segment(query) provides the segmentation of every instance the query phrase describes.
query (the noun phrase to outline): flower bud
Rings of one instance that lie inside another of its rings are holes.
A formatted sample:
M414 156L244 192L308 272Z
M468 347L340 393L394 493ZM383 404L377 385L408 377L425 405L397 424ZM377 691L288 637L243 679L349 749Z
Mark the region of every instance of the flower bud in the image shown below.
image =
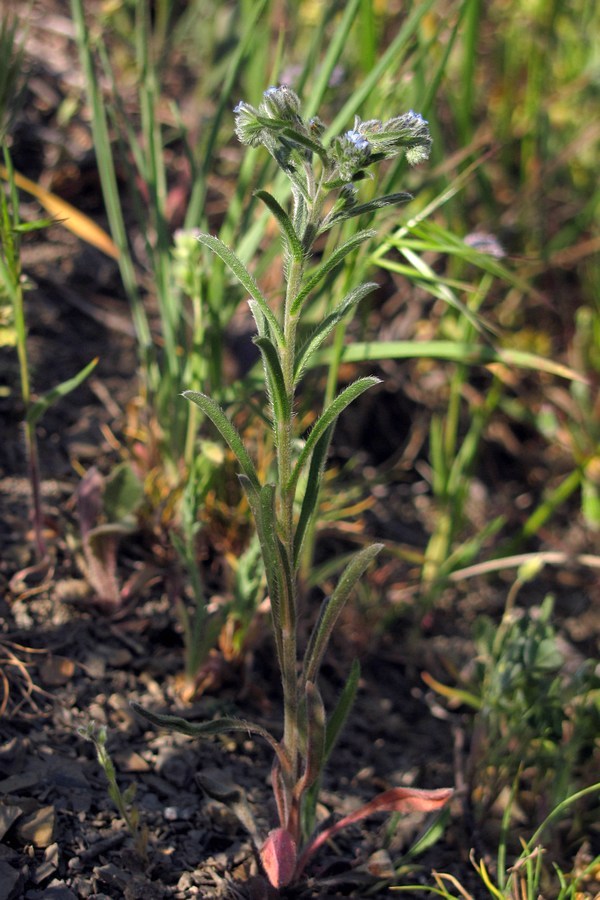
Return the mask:
M252 106L244 101L240 101L234 109L235 119L235 128L236 134L241 143L253 146L258 146L262 141L263 126L260 121L258 111Z
M271 86L264 93L260 111L269 118L296 122L299 118L300 108L300 100L293 90L286 85L282 85L278 87Z
M383 123L377 120L362 122L356 117L354 130L370 142L374 154L381 154L380 158L391 158L398 155L404 150L408 163L413 165L428 158L432 141L427 121L419 114L411 110L401 116L395 117Z

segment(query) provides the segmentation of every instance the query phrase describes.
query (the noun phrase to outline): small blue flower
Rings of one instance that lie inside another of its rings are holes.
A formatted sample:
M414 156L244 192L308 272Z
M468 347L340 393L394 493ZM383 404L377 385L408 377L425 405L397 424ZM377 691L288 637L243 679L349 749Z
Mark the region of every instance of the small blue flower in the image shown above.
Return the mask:
M367 139L359 132L355 130L346 131L345 137L355 146L357 150L367 153L370 151L370 145Z

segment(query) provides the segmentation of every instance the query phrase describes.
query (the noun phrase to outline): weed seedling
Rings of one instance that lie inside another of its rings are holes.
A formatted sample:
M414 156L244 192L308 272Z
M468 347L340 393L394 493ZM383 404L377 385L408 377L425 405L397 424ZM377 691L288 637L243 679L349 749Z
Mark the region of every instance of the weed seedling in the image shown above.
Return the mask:
M140 823L139 811L134 802L136 786L134 781L122 792L117 782L114 764L106 747L107 737L107 731L105 726L99 726L91 720L86 726L82 726L77 729L79 735L83 738L92 742L96 750L97 758L105 774L108 784L108 794L126 825L133 839L135 850L143 860L147 860L148 829Z
M407 193L394 193L359 203L357 184L368 177L368 169L376 163L404 154L411 165L428 158L431 141L427 121L412 111L385 121L355 119L353 128L329 142L325 141L326 128L319 118L303 119L298 96L286 86L268 88L258 109L243 101L236 108L236 133L242 144L266 148L291 183L291 208L288 212L271 193L261 189L256 194L277 220L283 241L285 287L283 307L278 314L240 258L221 239L202 233L197 238L227 265L247 292L258 333L254 341L261 353L276 453L276 471L272 480L261 483L253 459L234 425L216 400L195 390L183 394L212 421L237 458L242 483L255 520L266 575L277 659L282 679L284 716L282 740L256 723L229 717L195 725L182 718L152 713L133 705L151 723L198 737L226 731L239 731L259 735L269 743L275 753L272 780L279 821L259 850L262 864L272 886L281 887L298 880L315 851L340 829L380 811L410 812L440 809L449 799L452 789L426 790L399 788L388 790L334 825L314 834L312 817L305 814L354 697L359 677L355 666L338 706L328 720L317 682L321 665L333 628L354 586L381 550L382 544L372 544L352 556L332 594L325 599L299 668L297 637L300 600L297 577L303 544L314 515L331 438L337 418L355 400L379 382L378 377L364 376L344 388L324 409L307 435L297 435L294 418L296 391L313 356L334 330L376 286L369 283L355 286L305 339L298 340L303 310L313 291L350 255L375 235L371 230L357 230L311 267L314 244L321 236L349 220L408 200Z

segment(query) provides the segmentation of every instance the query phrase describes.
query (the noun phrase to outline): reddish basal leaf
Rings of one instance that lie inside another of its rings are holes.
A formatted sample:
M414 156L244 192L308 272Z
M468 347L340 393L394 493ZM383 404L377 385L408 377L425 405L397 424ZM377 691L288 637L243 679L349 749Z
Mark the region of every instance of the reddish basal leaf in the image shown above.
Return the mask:
M294 875L296 864L296 845L288 831L282 828L277 828L270 832L260 852L262 864L270 882L276 888L284 887L290 883Z
M404 814L414 812L428 812L437 810L443 807L453 794L453 788L444 788L432 790L398 787L384 792L378 795L372 800L330 827L321 832L305 849L298 863L296 876L300 875L312 855L332 836L350 825L378 812L398 812Z

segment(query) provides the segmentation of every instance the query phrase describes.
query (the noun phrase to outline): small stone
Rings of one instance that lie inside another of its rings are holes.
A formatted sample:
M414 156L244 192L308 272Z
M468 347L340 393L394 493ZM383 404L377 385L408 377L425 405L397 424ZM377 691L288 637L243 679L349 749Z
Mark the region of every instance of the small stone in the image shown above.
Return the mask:
M159 755L156 764L157 770L163 778L178 788L182 788L192 780L192 773L190 765L181 753L174 752L169 748L164 752Z
M10 776L0 782L0 794L8 794L17 793L23 790L38 784L40 780L39 774L33 771L28 771L17 775Z
M114 762L120 772L128 772L132 773L147 772L150 770L149 764L141 755L134 751L122 753L114 753Z
M45 889L43 894L44 900L77 900L77 896L69 888L64 882L54 879Z
M22 843L28 843L37 848L47 848L53 841L55 822L55 812L53 806L47 806L39 809L21 819L16 826L18 836Z
M76 892L76 896L82 900L85 900L92 895L94 889L88 877L78 876L72 879L72 887Z
M131 652L124 647L120 648L112 648L108 661L110 666L115 669L119 669L127 667L130 664L133 657Z
M0 805L0 840L1 840L14 822L23 814L23 810L19 806L4 805Z
M129 874L124 870L112 864L108 864L103 866L94 867L94 874L103 882L118 888L122 890L127 884L130 879Z
M50 877L55 872L58 867L59 861L59 848L57 843L53 843L48 846L44 853L44 860L37 868L32 879L38 884Z
M89 718L101 725L107 725L107 718L105 709L99 696L96 701L90 703L88 710Z
M394 876L395 872L393 864L389 854L385 849L380 849L372 854L368 859L365 866L370 875L377 879L390 878Z
M19 871L15 869L5 861L0 861L0 900L10 900L17 895L13 893L19 880Z
M177 884L177 890L184 891L193 886L193 875L189 872L184 872L180 878Z
M84 663L86 674L95 679L100 679L104 677L106 669L106 660L98 653L90 652L86 657Z
M75 671L75 664L70 658L49 655L44 659L39 668L40 679L45 686L50 687L56 687L66 685L72 678Z

